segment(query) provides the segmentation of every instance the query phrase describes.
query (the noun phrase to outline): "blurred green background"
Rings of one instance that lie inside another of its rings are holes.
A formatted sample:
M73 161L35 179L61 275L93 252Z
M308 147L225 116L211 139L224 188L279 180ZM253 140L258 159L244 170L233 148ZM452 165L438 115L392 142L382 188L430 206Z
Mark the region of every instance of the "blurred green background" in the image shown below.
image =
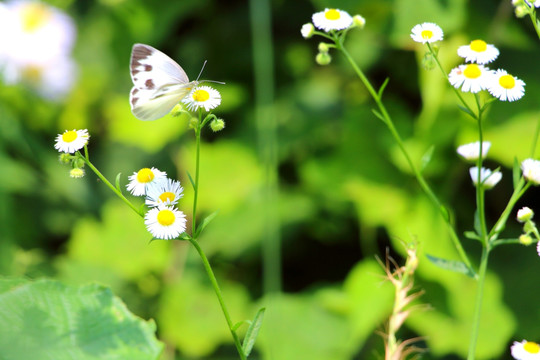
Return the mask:
M320 39L302 39L299 28L325 7L336 7L366 17L366 29L349 31L346 46L376 87L391 78L383 99L416 162L433 144L434 156L424 173L440 199L452 209L458 234L472 229L475 199L466 163L454 153L458 145L477 140L475 124L457 109L457 99L439 72L422 70L423 48L410 40L410 29L419 22L436 22L446 34L439 53L447 70L461 63L455 49L480 37L502 52L492 67L505 69L526 82L526 95L515 103L495 102L487 115L484 138L493 142L486 164L503 172L502 182L486 194L488 222L493 225L512 193L511 169L515 157L520 161L529 156L534 131L540 118L540 43L528 19L516 19L509 0L281 1L239 1L192 0L176 1L109 0L93 1L56 0L47 2L72 16L78 29L73 54L79 72L70 93L58 101L46 100L25 85L1 84L0 100L0 274L8 277L55 278L69 284L101 283L111 287L132 312L145 319L155 318L158 338L167 345L161 359L235 359L235 352L228 330L198 256L185 242L152 241L140 218L116 198L88 169L84 179L71 179L53 147L55 135L71 128L90 130L89 157L111 182L121 172L123 185L129 175L143 167L156 167L182 182L186 194L179 207L191 218L192 193L186 172L194 173L194 138L185 119L168 116L152 122L138 121L129 109L129 55L134 42L152 45L179 62L191 78L196 78L205 59L208 63L201 78L226 82L216 86L224 99L214 113L225 120L226 128L220 133L203 132L200 209L203 216L219 209L219 215L204 232L200 242L209 257L235 321L252 318L260 305L268 310L252 359L368 359L385 357L381 335L394 296L375 257L383 258L387 247L398 262L404 262L402 242L418 241L420 260L415 286L426 293L418 300L431 308L413 313L399 334L402 339L422 336L423 359L459 359L467 353L476 283L467 277L435 268L424 256L428 254L457 260L443 222L413 178L384 124L372 114L373 102L344 59L334 51L332 64L321 68L314 61ZM539 273L540 261L534 247L512 246L495 249L490 260L478 346L478 359L507 359L512 340L540 341ZM519 204L540 212L538 189L533 187ZM480 245L463 237L462 242L477 264ZM503 237L518 237L522 230L512 216ZM277 167L278 194L272 188L272 163ZM271 32L264 25L269 16Z

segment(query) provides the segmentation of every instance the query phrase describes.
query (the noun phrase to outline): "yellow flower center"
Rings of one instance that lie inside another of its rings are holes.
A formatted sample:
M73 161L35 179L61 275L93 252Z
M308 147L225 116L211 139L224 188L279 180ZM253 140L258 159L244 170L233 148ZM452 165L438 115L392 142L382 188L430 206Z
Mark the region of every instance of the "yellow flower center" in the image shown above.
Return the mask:
M62 134L62 140L67 143L73 142L73 141L77 139L78 135L76 131L66 131L66 132Z
M463 72L464 76L470 79L475 79L481 76L481 71L477 64L470 64L469 65L468 64Z
M487 47L487 43L482 40L475 40L471 42L470 45L471 50L475 51L476 52L482 52L486 51Z
M137 174L137 181L140 183L147 183L151 182L154 178L154 174L151 169L147 168L142 168Z
M508 75L504 75L499 78L499 83L502 87L506 89L510 89L514 88L515 84L515 80L513 76L506 74Z
M171 201L169 202L171 202L175 200L175 194L171 192L163 192L159 197L159 199L163 202Z
M433 32L431 30L425 29L427 30L422 30L421 35L422 38L425 39L431 39L433 36Z
M325 12L325 18L332 21L337 20L340 18L340 14L338 10L334 9L330 9Z
M194 101L203 102L207 101L209 99L210 95L208 92L208 91L201 89L197 90L193 93L193 99Z
M21 17L23 30L26 32L33 32L40 28L46 23L50 16L50 11L46 7L46 6L40 3L33 3L24 6L21 11Z
M524 350L527 352L532 354L536 354L540 352L540 345L534 342L526 342L523 346Z
M38 66L33 65L29 65L25 67L24 67L22 71L22 76L23 78L31 83L36 84L40 83L42 78L42 68Z
M171 210L166 209L159 211L159 212L157 216L157 220L159 224L164 226L168 226L174 223L175 219L175 215L174 214Z

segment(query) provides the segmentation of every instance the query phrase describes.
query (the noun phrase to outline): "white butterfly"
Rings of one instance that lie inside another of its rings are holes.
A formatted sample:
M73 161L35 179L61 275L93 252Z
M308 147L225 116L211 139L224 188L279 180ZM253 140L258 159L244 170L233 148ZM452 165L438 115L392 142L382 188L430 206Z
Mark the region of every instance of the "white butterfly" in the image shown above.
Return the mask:
M140 44L134 44L131 55L130 70L132 80L134 85L130 93L130 100L131 110L134 116L141 120L154 120L162 117L169 113L193 88L199 84L199 81L189 81L188 77L182 67L169 57L160 51L148 45Z

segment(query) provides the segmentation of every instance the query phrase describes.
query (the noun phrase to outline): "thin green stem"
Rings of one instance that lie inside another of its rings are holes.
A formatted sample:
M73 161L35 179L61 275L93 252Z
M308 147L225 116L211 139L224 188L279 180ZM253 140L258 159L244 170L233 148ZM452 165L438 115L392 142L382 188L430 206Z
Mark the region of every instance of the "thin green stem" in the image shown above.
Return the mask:
M439 211L445 222L449 231L453 244L462 260L468 268L472 275L475 273L470 262L450 221L448 212L440 202L425 180L422 174L412 160L407 150L384 105L378 92L376 92L370 82L340 41L336 38L336 46L345 56L353 68L357 75L362 81L376 103L380 112L381 118L387 126L415 176L420 186Z
M480 223L481 232L480 236L484 247L487 246L488 239L487 236L488 231L487 230L485 214L485 188L482 181L481 174L483 159L482 153L483 147L483 141L482 118L482 108L480 104L479 99L477 94L475 94L475 97L478 110L478 118L477 116L479 143L479 155L477 161L477 181L476 192L477 210Z
M199 244L196 237L197 231L196 223L197 215L197 208L200 174L200 153L202 128L212 118L216 117L213 115L209 115L202 119L202 110L199 113L199 120L195 129L196 145L195 178L193 181L194 194L192 220L192 235L188 239L197 251L202 261L207 274L218 299L221 308L232 336L241 360L246 360L247 358L244 352L236 331L233 328L233 324L227 308L223 299L221 291L214 273L208 259Z
M533 10L529 12L530 17L533 25L540 40L540 26L536 18L536 12L533 8Z
M490 241L494 241L497 235L503 230L507 220L515 204L521 197L525 192L532 184L529 182L525 183L525 179L522 177L520 181L514 190L514 191L503 212L489 233L488 237Z
M468 354L467 360L475 360L475 353L479 330L484 287L485 279L487 271L488 260L490 249L489 243L486 247L483 247L480 265L478 273L478 287L475 301L475 305L473 321Z
M200 147L202 127L201 120L201 113L199 113L199 120L197 126L195 130L196 144L196 149L195 172L195 177L193 186L194 190L193 210L192 215L192 234L195 234L196 230L196 221L197 209L198 197L199 183L200 161Z
M435 51L433 51L433 49L429 43L427 43L428 48L430 52L435 60L438 66L438 67L446 79L448 80L448 75L447 73L442 66ZM453 85L452 88L454 92L462 104L469 112L468 114L474 118L474 113L470 107L465 101L460 92L459 92Z
M205 254L196 239L190 237L189 241L195 248L199 254L202 260L205 269L213 287L225 318L234 341L235 345L240 356L240 359L245 360L247 359L244 352L239 338L237 334L233 328L233 323L230 316L226 306L219 286L216 278L208 260Z
M83 156L79 151L77 154L80 158L84 160L85 164L99 177L104 184L108 187L125 203L134 211L140 216L143 217L145 216L141 213L138 208L133 205L118 189L110 183L94 165L89 161L88 157ZM87 150L85 146L85 154L88 155Z
M539 117L536 128L535 135L533 138L533 143L532 143L530 156L531 158L535 158L536 149L537 145L538 138L540 134L540 117Z

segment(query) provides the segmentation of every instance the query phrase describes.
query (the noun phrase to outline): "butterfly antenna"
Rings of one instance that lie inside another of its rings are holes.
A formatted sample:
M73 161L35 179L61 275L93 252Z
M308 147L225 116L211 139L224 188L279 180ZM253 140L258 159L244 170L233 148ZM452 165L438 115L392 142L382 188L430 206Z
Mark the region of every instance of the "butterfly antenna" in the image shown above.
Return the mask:
M207 61L206 59L203 64L202 68L198 76L196 81L199 81L200 76L201 76L204 69L206 65ZM212 80L203 80L201 81L208 82L209 82L221 84L225 84L225 82L216 81Z
M205 60L202 67L200 72L197 78L197 81L199 81L200 76L201 76L204 69L206 65L207 61L208 60Z

